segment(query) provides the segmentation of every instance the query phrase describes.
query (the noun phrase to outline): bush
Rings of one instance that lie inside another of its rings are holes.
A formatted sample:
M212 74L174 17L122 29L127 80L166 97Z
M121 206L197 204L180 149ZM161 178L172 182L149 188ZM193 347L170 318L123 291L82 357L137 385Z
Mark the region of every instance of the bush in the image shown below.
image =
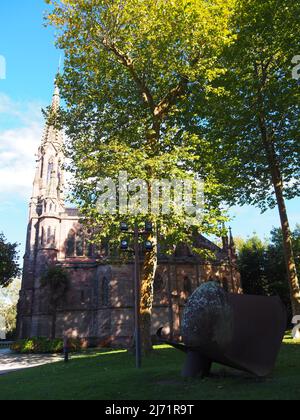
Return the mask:
M63 339L55 339L53 340L45 338L29 338L31 339L19 340L11 345L11 350L17 353L24 354L54 354L63 352ZM79 339L69 339L69 348L70 352L75 352L80 350L84 347L84 343Z

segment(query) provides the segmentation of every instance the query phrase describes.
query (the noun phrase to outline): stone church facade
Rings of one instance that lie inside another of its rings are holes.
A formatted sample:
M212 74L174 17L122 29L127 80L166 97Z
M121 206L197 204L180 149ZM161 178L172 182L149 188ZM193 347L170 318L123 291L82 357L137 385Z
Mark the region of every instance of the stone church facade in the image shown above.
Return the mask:
M101 253L87 241L85 233L80 223L77 209L66 207L64 193L65 180L62 166L64 161L63 146L63 133L47 122L44 133L38 152L37 166L33 187L33 192L29 207L29 218L22 284L18 309L18 338L39 337L51 337L53 317L47 290L41 286L40 279L46 268L51 265L63 266L70 274L70 286L63 302L56 308L55 337L67 335L84 339L106 345L123 344L130 341L134 333L134 295L133 284L134 266L133 262L124 263L116 257ZM215 259L206 261L190 253L186 247L179 246L172 257L159 256L159 263L154 287L155 291L152 329L153 335L160 326L168 327L171 336L176 337L180 335L181 316L186 299L200 284L211 279L218 279L229 292L240 292L240 278L236 264L236 254L232 235L223 239L223 246L219 247L202 236L197 239L197 247L211 250L215 255ZM55 88L51 107L54 112L59 108L59 89Z

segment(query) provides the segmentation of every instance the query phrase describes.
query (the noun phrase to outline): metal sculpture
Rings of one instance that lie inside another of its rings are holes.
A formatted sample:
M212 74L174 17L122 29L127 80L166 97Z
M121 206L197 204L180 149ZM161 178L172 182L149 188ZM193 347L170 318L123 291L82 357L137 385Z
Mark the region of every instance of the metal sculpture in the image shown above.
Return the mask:
M208 282L197 289L188 300L183 314L182 329L183 343L178 343L162 338L162 327L157 334L160 340L186 353L187 357L182 373L184 377L209 376L213 362L250 373L260 377L266 377L274 368L284 335L287 323L286 311L279 297L268 297L232 294L226 293L222 287L216 282Z

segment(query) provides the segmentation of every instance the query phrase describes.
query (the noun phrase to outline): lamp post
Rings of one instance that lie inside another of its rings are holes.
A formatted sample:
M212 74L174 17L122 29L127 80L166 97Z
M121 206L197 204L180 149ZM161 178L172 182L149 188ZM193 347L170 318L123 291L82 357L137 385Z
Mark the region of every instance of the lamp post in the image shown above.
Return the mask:
M152 223L148 222L145 223L145 231L141 232L139 230L138 224L136 221L135 223L133 232L130 231L126 222L121 222L120 227L121 231L134 236L134 246L133 250L130 250L128 241L124 240L121 241L121 250L125 252L133 252L134 256L134 297L135 327L135 344L136 368L139 369L141 368L142 355L141 346L140 314L140 269L139 246L139 237L145 235L149 234L153 230ZM149 253L153 248L153 244L149 241L145 241L145 248Z
M135 334L136 348L135 346L136 354L136 368L139 369L141 368L141 342L140 319L140 273L139 250L139 232L138 225L139 224L135 223L134 234L134 247L135 273L134 278L135 300Z
M64 362L67 363L69 362L69 350L70 352L69 343L69 339L67 335L65 335L63 341L63 350L64 358Z

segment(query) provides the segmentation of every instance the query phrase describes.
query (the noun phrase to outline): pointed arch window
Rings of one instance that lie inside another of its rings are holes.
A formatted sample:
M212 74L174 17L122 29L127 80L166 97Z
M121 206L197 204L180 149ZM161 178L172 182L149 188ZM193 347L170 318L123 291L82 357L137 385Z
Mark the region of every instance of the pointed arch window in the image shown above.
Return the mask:
M48 227L47 232L47 244L50 244L51 242L52 237L51 236L52 232L51 231L51 227Z
M87 245L87 256L91 258L94 256L94 245L90 242L88 242Z
M41 167L40 172L40 178L43 178L44 164L44 158L42 155L41 160L40 169Z
M78 230L80 231L76 232L73 229L69 232L68 237L66 243L66 257L84 257L86 256L92 258L94 255L94 246L87 238L83 230Z
M191 279L187 276L185 276L184 279L184 291L188 296L192 294L192 283Z
M76 255L77 257L81 257L84 256L84 235L82 231L81 231L77 233L76 242Z
M45 236L45 232L44 227L42 227L41 238L41 243L42 247L44 244Z
M48 164L47 179L47 184L51 183L50 182L52 173L54 169L54 164L53 159L51 159Z
M109 281L107 277L104 277L102 280L102 305L105 306L109 306Z
M85 302L85 291L83 290L82 289L80 293L81 297L80 295L81 304L84 304Z
M68 235L66 247L66 255L67 257L71 257L75 256L75 241L76 235L74 230L71 230Z
M58 165L58 178L59 186L61 186L62 180L62 172L61 174L62 165L61 160L59 160Z
M154 283L154 289L155 293L160 293L164 290L165 284L164 279L161 274L157 273L155 276Z

